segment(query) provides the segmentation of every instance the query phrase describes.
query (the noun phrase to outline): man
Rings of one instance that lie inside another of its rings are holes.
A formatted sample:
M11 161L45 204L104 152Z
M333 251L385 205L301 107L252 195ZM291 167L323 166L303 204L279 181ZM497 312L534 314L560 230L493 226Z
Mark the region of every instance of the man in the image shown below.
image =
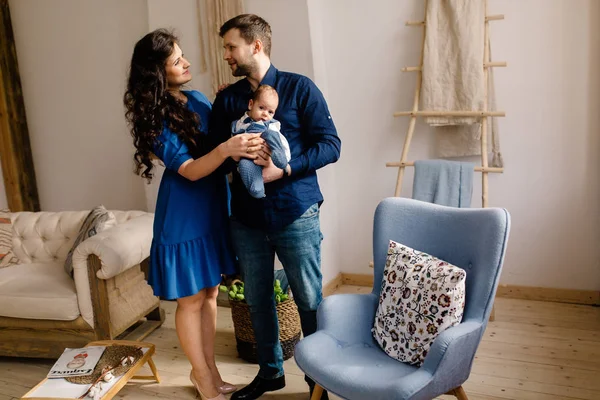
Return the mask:
M229 64L233 75L246 77L221 91L215 100L211 117L211 135L219 135L222 142L229 137L231 122L240 118L247 109L252 93L262 84L273 86L278 93L280 102L274 117L281 122L281 132L289 142L292 159L284 169L277 168L270 159L267 148L259 152L257 163L263 167L266 197L259 199L251 197L244 186L238 173L234 172L231 188L231 234L245 284L245 298L250 307L252 322L258 346L259 373L252 383L234 394L231 399L238 400L256 399L266 392L280 389L285 386L282 351L279 341L279 328L273 295L274 255L277 255L283 266L300 313L302 329L305 336L315 333L317 327L316 312L322 298L322 277L320 269L322 235L319 222L319 208L323 201L317 179L316 170L339 160L341 143L322 93L310 79L304 76L277 70L270 62L271 28L265 20L255 15L244 14L227 21L219 30L224 42L224 58ZM306 377L312 394L314 382Z

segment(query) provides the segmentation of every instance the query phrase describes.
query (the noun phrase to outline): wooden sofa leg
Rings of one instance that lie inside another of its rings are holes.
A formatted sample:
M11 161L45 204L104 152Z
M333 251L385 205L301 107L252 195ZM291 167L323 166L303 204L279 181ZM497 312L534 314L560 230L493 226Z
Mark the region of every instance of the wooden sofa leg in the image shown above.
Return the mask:
M160 321L161 325L164 322L165 318L165 313L163 309L159 305L149 313L146 316L147 319L153 321Z
M445 394L450 395L457 397L458 400L468 400L468 398L462 386L460 386L456 388Z
M323 388L320 385L316 384L315 384L311 400L320 400L323 392Z
M124 340L140 341L147 337L151 333L162 325L165 319L165 314L163 309L159 305L151 311L145 316L147 320L142 323L138 326L134 330L127 334Z

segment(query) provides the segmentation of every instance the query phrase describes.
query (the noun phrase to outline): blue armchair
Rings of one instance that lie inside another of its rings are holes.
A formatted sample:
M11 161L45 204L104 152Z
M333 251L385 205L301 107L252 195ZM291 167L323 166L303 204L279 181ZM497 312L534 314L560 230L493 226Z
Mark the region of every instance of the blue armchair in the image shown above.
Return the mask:
M295 351L296 364L316 383L312 399L320 399L323 389L347 399L431 399L444 394L451 394L462 400L467 398L462 386L469 376L475 354L487 324L500 276L510 228L510 216L506 210L495 208L476 209L454 208L403 198L390 198L382 201L375 211L373 240L374 260L374 284L371 294L344 294L328 296L318 308L318 331L298 342ZM465 312L461 323L442 332L435 340L421 368L397 361L383 352L373 338L371 332L377 307L389 240L393 240L427 253L461 267L467 271Z

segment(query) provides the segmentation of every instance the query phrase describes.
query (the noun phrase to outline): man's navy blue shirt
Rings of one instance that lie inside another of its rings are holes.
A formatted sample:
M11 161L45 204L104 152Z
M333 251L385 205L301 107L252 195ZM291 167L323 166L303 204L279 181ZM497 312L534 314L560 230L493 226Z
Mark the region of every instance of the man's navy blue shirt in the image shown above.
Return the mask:
M266 198L256 199L249 194L236 170L233 171L231 211L234 218L248 227L270 231L278 230L290 224L303 214L312 204L323 202L323 197L318 184L316 170L339 159L341 148L341 142L322 93L310 79L302 75L278 71L272 64L260 84L270 85L276 89L279 97L279 103L274 118L281 122L281 132L289 142L291 153L290 167L292 171L291 176L287 176L265 185ZM214 102L210 122L209 135L220 143L231 138L231 122L240 118L248 108L248 104L253 92L248 79L242 79L219 93Z

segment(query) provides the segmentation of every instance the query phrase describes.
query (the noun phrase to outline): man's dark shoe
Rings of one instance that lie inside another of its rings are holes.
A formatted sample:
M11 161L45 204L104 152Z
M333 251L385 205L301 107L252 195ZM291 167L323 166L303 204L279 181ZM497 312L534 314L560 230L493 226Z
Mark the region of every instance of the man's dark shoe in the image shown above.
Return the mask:
M266 392L275 391L281 389L285 387L285 376L273 379L265 379L257 376L249 385L243 388L236 392L232 394L231 400L252 400L257 399L261 396Z
M305 376L305 381L308 383L309 387L309 391L310 395L309 399L312 399L312 395L315 387L315 383L312 379L307 376ZM323 390L320 400L329 400L328 393L326 390Z

